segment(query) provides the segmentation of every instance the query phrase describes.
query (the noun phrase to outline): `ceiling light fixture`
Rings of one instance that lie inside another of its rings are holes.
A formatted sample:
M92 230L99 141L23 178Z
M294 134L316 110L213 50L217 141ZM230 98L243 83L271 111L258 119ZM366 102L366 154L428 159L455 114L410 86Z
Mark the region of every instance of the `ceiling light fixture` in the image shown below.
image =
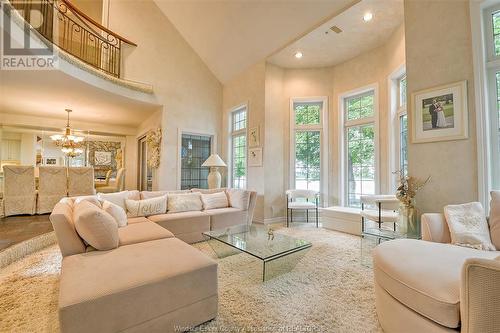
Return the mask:
M302 52L298 51L295 53L295 58L299 59L303 57L303 56Z
M373 18L373 14L370 12L368 12L364 14L363 19L366 22L368 22L372 20Z
M69 157L74 157L78 156L83 153L83 145L84 137L77 136L73 135L73 132L70 126L69 116L72 110L66 108L67 116L67 123L64 134L51 135L51 139L55 142L56 146L61 147L61 151Z

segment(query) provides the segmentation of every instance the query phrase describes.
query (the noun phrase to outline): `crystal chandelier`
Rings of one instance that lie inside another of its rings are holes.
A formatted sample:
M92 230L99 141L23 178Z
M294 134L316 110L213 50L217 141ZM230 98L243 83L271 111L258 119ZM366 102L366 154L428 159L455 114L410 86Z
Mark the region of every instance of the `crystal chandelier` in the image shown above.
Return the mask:
M67 156L72 158L78 156L83 153L84 149L83 150L84 144L83 146L84 137L77 136L73 135L70 126L69 120L69 116L72 110L66 108L67 116L67 123L64 134L60 134L52 135L50 138L55 142L56 146L61 147L61 151Z

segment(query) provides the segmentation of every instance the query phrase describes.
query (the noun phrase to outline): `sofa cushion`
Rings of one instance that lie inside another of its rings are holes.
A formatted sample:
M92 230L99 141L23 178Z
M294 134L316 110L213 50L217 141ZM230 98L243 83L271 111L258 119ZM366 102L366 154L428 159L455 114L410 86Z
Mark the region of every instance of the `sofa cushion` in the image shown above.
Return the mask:
M63 256L67 256L85 252L86 247L82 239L78 234L75 228L73 217L73 213L72 204L60 202L54 206L54 208L49 218L56 234L59 247Z
M172 233L166 229L150 221L140 223L134 223L118 229L119 243L120 246L127 245L149 241L154 240L175 237Z
M165 194L164 196L156 197L148 199L140 200L126 200L127 211L129 216L134 217L148 216L153 215L162 214L166 213L167 207L167 197Z
M482 204L478 202L472 202L458 205L448 205L444 207L444 211L446 219L450 232L452 244L463 246L471 247L482 250L496 250L495 246L491 243L491 240L488 225Z
M168 205L168 213L176 213L192 211L202 211L203 207L201 199L201 193L188 193L186 194L169 194L167 203Z
M103 201L106 200L111 202L121 207L126 210L126 207L125 200L129 199L130 200L140 200L140 192L136 190L131 190L133 191L124 191L112 193L98 193L97 195L99 199Z
M73 209L73 218L76 230L81 238L88 244L98 250L109 250L118 247L119 240L118 235L118 225L112 216L103 210L88 201L83 201L80 203L75 205Z
M494 246L498 249L500 249L500 191L491 191L490 194L491 198L490 202L490 206L489 225L491 240Z
M230 206L236 208L243 210L248 210L250 201L250 198L251 192L249 191L238 189L228 189L227 194L228 194L229 202Z
M221 208L227 208L228 206L228 200L227 196L225 192L215 192L217 193L207 194L201 194L201 198L203 203L203 209L206 210Z
M171 214L165 214L149 216L148 219L156 223L170 231L175 235L187 233L209 231L210 229L210 216L204 212L198 211L194 211L192 212L186 212Z
M62 332L120 332L134 329L137 325L146 323L169 313L212 297L217 297L217 263L193 247L175 238L169 238L119 247L111 251L99 251L63 258L59 300L59 318ZM191 315L196 317L196 312Z
M222 208L218 209L214 209L205 211L210 217L210 229L213 230L221 229L237 225L247 224L247 211L242 210L237 208Z
M142 200L159 197L162 196L167 195L167 191L141 191L140 194L140 199Z
M124 209L117 205L109 201L105 200L102 204L102 209L111 215L115 220L119 228L122 227L126 226L128 222L127 217L126 211Z
M400 239L382 243L374 249L374 268L375 280L384 290L401 303L424 316L444 326L451 328L457 328L460 323L460 280L462 266L466 259L475 257L484 258L494 258L500 254L492 251L483 251L446 244L407 239Z
M203 194L210 194L222 192L226 192L227 188L223 188L209 189L205 189L193 188L192 187L191 192L197 192Z
M101 202L98 198L97 195L89 195L87 196L80 196L71 198L73 201L73 205L79 204L80 202L85 201L91 202L93 204L99 207L100 208L102 207L102 203Z
M144 222L148 222L149 220L145 217L127 217L128 223L129 224L140 223Z

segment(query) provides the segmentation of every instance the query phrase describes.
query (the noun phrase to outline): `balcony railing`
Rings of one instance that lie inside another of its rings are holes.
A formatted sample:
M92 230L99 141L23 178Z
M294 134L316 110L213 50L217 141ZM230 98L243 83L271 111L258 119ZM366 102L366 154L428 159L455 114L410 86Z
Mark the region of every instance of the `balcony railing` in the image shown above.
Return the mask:
M24 17L25 21L50 42L89 65L116 77L120 77L121 69L122 46L126 44L138 46L132 42L108 29L88 16L66 0L9 0L13 7Z

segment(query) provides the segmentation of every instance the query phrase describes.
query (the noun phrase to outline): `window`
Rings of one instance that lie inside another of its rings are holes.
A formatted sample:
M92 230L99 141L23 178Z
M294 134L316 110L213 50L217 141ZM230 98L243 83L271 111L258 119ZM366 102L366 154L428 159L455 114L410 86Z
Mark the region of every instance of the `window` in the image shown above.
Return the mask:
M376 194L376 147L375 96L374 89L366 92L344 98L344 124L345 130L344 135L346 147L346 164L344 172L344 178L346 182L346 194L345 203L350 207L360 207L361 203L360 199L361 195Z
M323 127L325 115L326 99L305 99L300 98L292 100L291 106L291 182L290 187L297 189L302 189L313 190L319 192L326 192L322 187L322 170L324 170L322 159L325 155L322 151L324 148L322 143L327 141L323 139L324 131Z
M247 160L246 156L247 144L247 135L246 131L247 127L247 107L244 106L237 109L231 113L231 187L245 189L247 185Z
M182 134L181 151L181 189L202 188L208 188L207 178L210 168L201 166L206 159L211 155L211 146L212 138L211 136L187 134Z
M399 158L399 169L403 175L408 175L408 139L407 116L407 100L406 77L406 73L400 78L398 80L398 111L397 115L398 119L399 137L399 145L398 143L399 150L398 154Z

